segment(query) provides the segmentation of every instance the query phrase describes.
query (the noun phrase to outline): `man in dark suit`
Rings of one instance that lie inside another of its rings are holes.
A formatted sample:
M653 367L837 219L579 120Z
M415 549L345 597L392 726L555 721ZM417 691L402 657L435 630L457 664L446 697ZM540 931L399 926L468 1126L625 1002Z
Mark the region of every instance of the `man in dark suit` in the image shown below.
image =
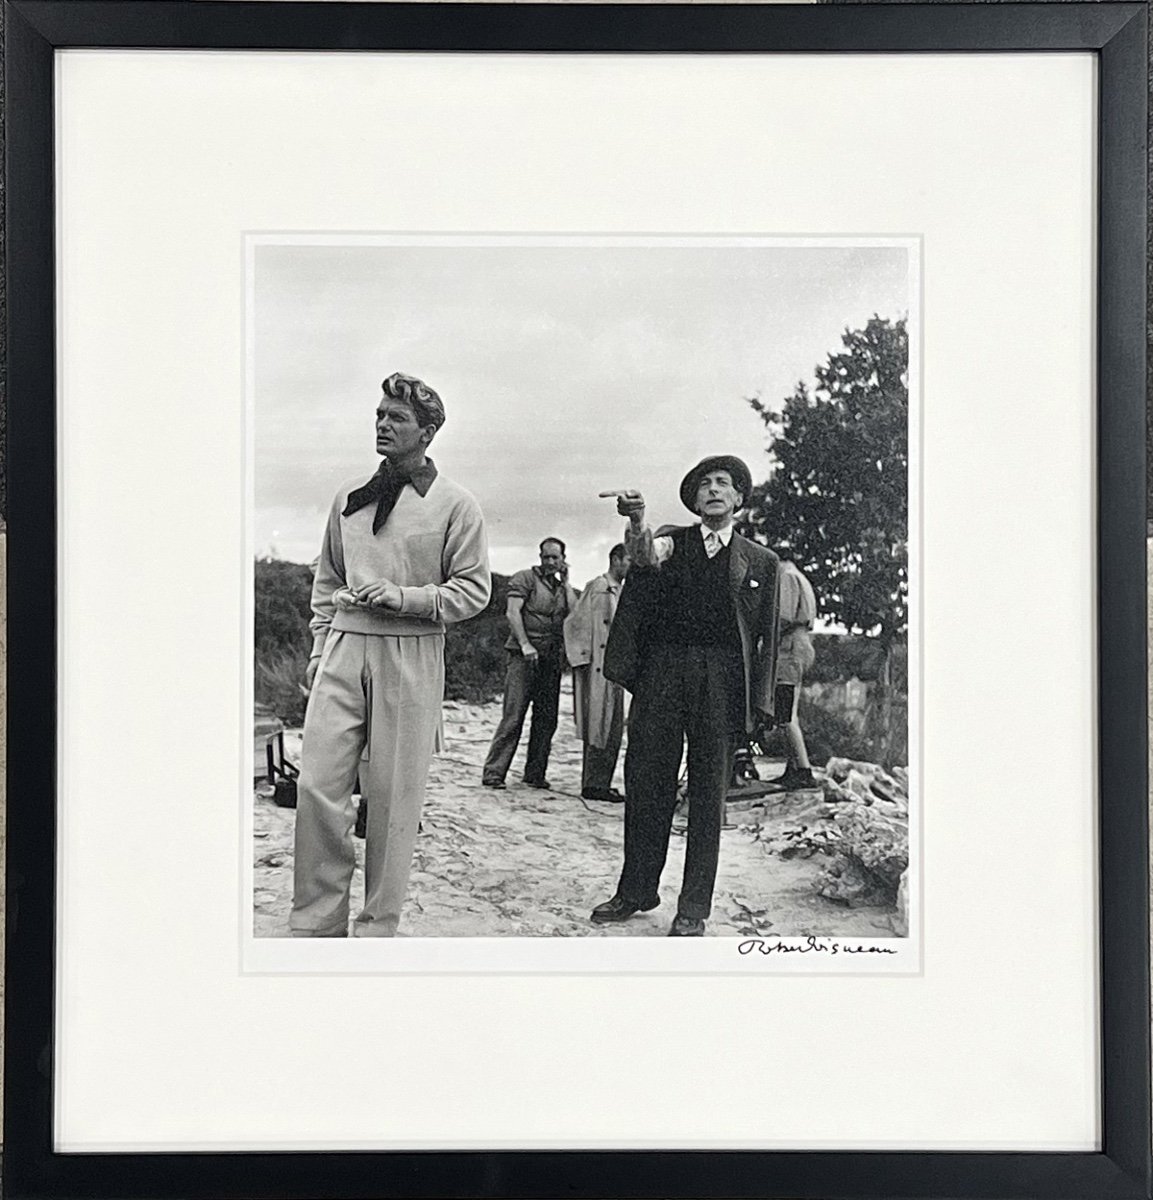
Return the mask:
M686 507L700 517L700 525L662 528L654 535L645 523L645 501L637 490L618 493L618 511L630 521L625 543L633 562L606 648L604 675L633 692L625 767L626 796L623 868L615 895L592 911L593 923L616 923L659 905L658 885L667 854L682 754L687 739L689 809L684 879L670 936L702 936L711 908L734 736L745 736L760 724L772 722L777 627L778 556L735 533L732 521L752 489L746 463L732 456L713 456L696 465L683 479L679 494Z

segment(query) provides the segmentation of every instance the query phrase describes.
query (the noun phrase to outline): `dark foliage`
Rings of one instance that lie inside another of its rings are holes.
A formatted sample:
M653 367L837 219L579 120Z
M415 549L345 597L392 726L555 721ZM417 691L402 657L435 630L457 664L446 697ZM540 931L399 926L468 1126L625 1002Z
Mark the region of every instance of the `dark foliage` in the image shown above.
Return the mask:
M831 757L841 757L871 762L876 748L870 739L858 731L844 719L815 703L802 693L798 715L810 760L814 766L823 767ZM775 729L765 735L760 743L767 755L785 759L788 750L783 731Z
M905 318L894 322L874 315L862 329L844 331L841 349L815 368L813 385L800 381L779 412L756 397L747 401L767 426L772 470L768 481L754 487L741 530L795 561L813 584L821 614L854 633L868 635L878 643L879 663L869 668L876 680L869 715L869 741L877 750L875 760L892 766L905 738L893 685L893 652L907 629L908 553L908 339Z
M471 619L448 627L446 638L446 698L476 703L490 700L502 692L505 673L506 652L503 647L508 634L508 627L505 615L508 577L494 573L492 596L486 610Z
M884 658L884 649L876 639L860 636L816 633L812 638L816 657L814 663L805 676L806 682L844 682L854 677L866 683L877 682ZM904 694L908 691L907 672L907 644L899 642L892 647L890 657L891 683L896 692Z
M887 648L906 628L907 560L907 494L908 344L905 320L893 322L874 316L862 330L845 330L842 349L815 370L815 386L800 383L778 413L755 398L748 401L766 424L773 467L769 481L754 487L743 531L792 558L808 576L818 596L821 613L855 633L873 634Z
M303 652L306 659L310 644L308 625L311 614L310 604L312 575L308 566L276 560L264 559L255 562L255 645L257 659L268 658L277 653Z
M254 563L255 617L254 621L255 667L254 691L256 702L268 705L277 716L289 726L299 726L303 721L305 698L300 690L311 646L309 628L312 573L306 565L266 559Z
M306 697L301 689L308 660L308 648L297 650L275 650L257 654L255 668L255 698L258 703L265 704L290 728L303 725Z

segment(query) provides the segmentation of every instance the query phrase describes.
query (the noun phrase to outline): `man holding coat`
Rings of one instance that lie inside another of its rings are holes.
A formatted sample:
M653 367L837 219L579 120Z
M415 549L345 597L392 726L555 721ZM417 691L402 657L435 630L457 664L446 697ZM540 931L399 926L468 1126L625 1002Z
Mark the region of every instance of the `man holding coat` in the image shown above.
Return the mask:
M623 688L604 677L604 656L622 585L629 569L629 557L623 544L618 544L610 551L608 571L588 583L564 623L565 654L573 669L574 715L577 735L583 743L581 795L583 799L620 803L625 799L612 785L623 732L626 701Z
M684 743L688 748L688 822L684 877L670 936L703 936L712 903L734 739L771 720L774 707L774 677L778 631L778 556L735 532L732 522L752 490L746 463L733 456L713 456L697 464L683 479L679 498L701 523L653 532L646 526L644 497L635 489L617 493L618 511L630 521L625 543L633 562L606 648L604 675L633 692L625 770L626 795L623 867L615 895L592 911L594 924L619 923L660 904L658 888L666 859Z

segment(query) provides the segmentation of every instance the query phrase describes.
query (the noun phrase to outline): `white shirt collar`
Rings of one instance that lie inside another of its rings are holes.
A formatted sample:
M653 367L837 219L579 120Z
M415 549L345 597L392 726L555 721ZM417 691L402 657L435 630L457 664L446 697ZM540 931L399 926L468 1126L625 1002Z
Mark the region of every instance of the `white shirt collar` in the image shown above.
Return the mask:
M733 534L733 525L730 523L717 530L712 530L702 524L698 527L701 531L702 540L706 539L710 533L716 533L719 538L722 547L727 547Z

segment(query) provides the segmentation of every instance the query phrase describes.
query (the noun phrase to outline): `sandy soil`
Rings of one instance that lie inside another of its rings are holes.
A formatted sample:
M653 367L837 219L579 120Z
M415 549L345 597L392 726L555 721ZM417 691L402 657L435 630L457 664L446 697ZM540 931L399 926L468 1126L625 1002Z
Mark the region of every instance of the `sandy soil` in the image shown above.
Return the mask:
M612 895L622 858L622 806L581 800L579 793L581 746L572 733L571 704L565 699L549 771L554 790L542 793L522 785L523 744L510 773L508 791L493 791L480 787L481 766L500 706L445 703L445 753L433 760L401 936L664 936L674 912L684 858L684 835L674 831L661 891L662 907L617 926L597 927L587 921L591 907ZM822 866L822 858L782 860L766 852L764 837L796 822L813 795L802 793L771 802L765 812L733 812L734 825L723 832L719 871L709 936L782 935L893 936L890 908L847 908L814 895L811 883ZM294 811L275 807L265 787L257 786L254 817L255 891L254 933L263 937L288 936ZM362 897L363 842L357 839L358 866L353 885L353 912ZM299 734L287 734L286 747L290 758L299 754ZM763 777L779 773L781 764L760 764Z

